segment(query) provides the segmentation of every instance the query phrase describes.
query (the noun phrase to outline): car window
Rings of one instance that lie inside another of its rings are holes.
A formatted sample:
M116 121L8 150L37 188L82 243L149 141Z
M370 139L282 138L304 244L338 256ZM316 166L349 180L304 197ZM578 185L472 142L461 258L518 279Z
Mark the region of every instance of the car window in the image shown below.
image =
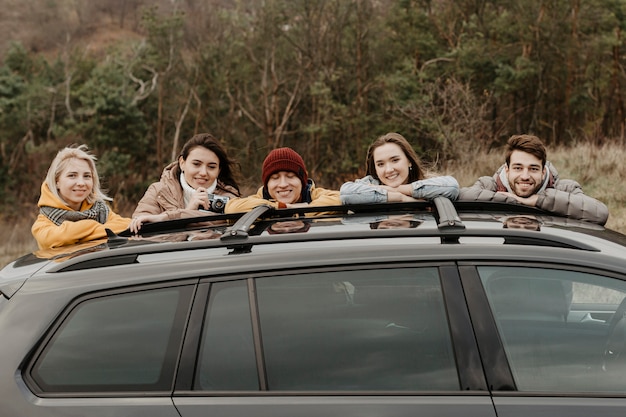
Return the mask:
M43 392L76 392L170 390L173 383L174 368L192 292L192 286L171 287L89 298L78 303L65 318L34 363L31 373L33 379Z
M198 368L194 385L195 390L259 390L248 293L246 281L238 281L212 284L200 349Z
M459 390L459 384L439 279L435 268L413 269L396 269L330 272L264 277L255 280L259 321L268 390L405 390L410 391ZM244 280L238 282L212 284L209 304L207 309L194 390L259 390L249 298Z
M458 390L459 384L439 279L436 268L400 268L316 273L262 278L255 280L268 386L272 390L405 390L409 391Z
M518 390L523 391L582 392L626 391L626 381L623 377L626 367L625 335L626 283L620 279L586 273L543 268L486 266L478 268L495 319Z

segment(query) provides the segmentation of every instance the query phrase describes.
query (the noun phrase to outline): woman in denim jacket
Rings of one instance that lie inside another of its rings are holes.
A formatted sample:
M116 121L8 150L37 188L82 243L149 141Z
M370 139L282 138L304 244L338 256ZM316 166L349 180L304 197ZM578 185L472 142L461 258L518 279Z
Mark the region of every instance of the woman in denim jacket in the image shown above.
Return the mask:
M407 140L401 135L397 133L388 133L375 140L368 150L366 162L367 166L367 176L352 182L347 182L342 185L340 191L340 197L343 204L355 204L410 201L431 200L438 196L444 196L454 201L458 196L460 186L453 176L438 176L431 173L427 173L421 165L419 158Z

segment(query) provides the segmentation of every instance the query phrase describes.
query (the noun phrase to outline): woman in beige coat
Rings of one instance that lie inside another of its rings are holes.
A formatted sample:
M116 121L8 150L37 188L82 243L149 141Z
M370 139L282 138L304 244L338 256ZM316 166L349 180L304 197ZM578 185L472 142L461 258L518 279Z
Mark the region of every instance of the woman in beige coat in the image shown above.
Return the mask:
M178 160L165 167L159 182L151 184L135 210L132 217L130 228L136 234L144 223L201 216L209 214L222 212L226 202L230 199L240 196L239 187L235 179L234 168L236 164L227 154L225 149L217 139L208 133L203 133L194 136L184 144Z

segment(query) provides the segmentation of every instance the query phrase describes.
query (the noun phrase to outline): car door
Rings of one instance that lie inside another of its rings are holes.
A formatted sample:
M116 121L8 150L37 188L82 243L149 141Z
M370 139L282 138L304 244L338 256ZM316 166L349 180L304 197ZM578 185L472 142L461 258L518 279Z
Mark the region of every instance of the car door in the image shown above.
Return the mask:
M487 377L493 389L493 400L499 417L568 415L603 417L624 415L626 408L626 323L623 316L626 309L626 283L622 275L557 265L487 264L461 267L473 321L483 323L476 331L484 360L488 365ZM483 310L488 305L489 312Z
M437 415L496 416L486 387L456 268L443 269L433 266L398 265L392 268L368 267L322 270L283 271L240 279L210 280L202 285L192 314L191 331L186 341L174 402L182 417L251 415L272 417L281 416L433 416ZM449 300L454 300L452 310L445 308Z

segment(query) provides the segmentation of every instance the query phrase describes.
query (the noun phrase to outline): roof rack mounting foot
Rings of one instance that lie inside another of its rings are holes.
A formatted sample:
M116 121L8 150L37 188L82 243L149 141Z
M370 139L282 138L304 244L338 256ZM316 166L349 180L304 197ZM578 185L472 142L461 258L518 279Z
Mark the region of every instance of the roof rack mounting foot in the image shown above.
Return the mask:
M439 230L447 230L451 229L458 230L464 230L465 226L462 222L452 202L446 197L438 196L433 201L437 210L438 224L437 226Z
M262 205L256 207L242 216L230 229L226 231L220 239L224 241L233 239L248 238L250 228L253 223L267 212L274 209L273 207L266 205Z

